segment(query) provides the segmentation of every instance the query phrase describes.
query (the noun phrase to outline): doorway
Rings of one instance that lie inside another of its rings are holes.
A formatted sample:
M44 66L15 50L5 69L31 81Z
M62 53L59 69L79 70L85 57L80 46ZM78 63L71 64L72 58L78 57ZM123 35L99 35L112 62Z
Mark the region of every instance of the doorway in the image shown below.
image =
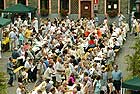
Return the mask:
M81 17L84 18L89 18L87 19L91 18L91 1L81 1Z
M47 16L49 13L49 0L40 0L40 8L41 16Z

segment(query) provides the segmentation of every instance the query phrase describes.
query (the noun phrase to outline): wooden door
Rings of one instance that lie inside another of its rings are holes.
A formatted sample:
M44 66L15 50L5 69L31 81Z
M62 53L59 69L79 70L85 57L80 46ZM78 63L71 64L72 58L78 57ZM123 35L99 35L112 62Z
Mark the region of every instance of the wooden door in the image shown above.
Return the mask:
M84 18L91 18L91 1L81 1L81 17Z

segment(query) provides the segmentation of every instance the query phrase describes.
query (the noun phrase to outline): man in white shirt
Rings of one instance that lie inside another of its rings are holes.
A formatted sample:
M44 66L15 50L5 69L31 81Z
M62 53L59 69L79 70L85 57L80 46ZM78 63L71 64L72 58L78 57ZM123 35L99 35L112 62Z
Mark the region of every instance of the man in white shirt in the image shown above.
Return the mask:
M65 71L64 67L62 63L62 59L61 58L57 58L57 63L55 65L55 70L56 80L57 82L61 82L62 81L61 76L63 73L64 71L65 73Z
M27 58L29 59L27 60L26 61L24 65L25 69L26 67L27 69L32 68L32 59Z
M38 34L38 22L37 18L34 18L33 25L33 26L35 29Z
M10 51L12 51L12 49L16 47L16 43L17 37L16 32L12 27L10 34L9 32L10 44Z

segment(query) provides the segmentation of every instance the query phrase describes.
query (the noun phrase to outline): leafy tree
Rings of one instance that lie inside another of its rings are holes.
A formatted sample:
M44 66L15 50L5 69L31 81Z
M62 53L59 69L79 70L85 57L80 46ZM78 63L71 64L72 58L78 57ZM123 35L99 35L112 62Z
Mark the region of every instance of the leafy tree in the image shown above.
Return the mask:
M132 74L133 77L136 76L140 77L140 38L138 37L137 36L136 41L133 47L131 47L134 51L135 52L131 54L133 55L127 55L128 71L130 71L132 72Z
M0 72L0 94L7 94L7 87L5 74L4 72Z

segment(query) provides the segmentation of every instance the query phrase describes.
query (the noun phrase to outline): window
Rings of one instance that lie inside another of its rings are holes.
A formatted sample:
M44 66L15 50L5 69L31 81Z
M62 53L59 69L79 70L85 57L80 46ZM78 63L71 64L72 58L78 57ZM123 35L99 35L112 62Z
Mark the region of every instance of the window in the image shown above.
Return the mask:
M0 0L0 9L4 9L4 0Z
M49 9L49 0L40 0L40 6L41 10L42 8Z
M118 0L106 0L106 7L107 13L110 17L114 17L117 16L118 12L119 7L118 9L118 7L119 3L118 5Z
M69 0L60 0L60 10L63 10L61 9L65 10L69 10Z
M24 5L26 5L26 0L18 0L18 3L20 3Z
M107 2L106 6L107 4L107 10L111 10L118 9L118 0L108 0L105 2Z
M41 16L47 16L49 12L49 0L40 0L40 8Z

